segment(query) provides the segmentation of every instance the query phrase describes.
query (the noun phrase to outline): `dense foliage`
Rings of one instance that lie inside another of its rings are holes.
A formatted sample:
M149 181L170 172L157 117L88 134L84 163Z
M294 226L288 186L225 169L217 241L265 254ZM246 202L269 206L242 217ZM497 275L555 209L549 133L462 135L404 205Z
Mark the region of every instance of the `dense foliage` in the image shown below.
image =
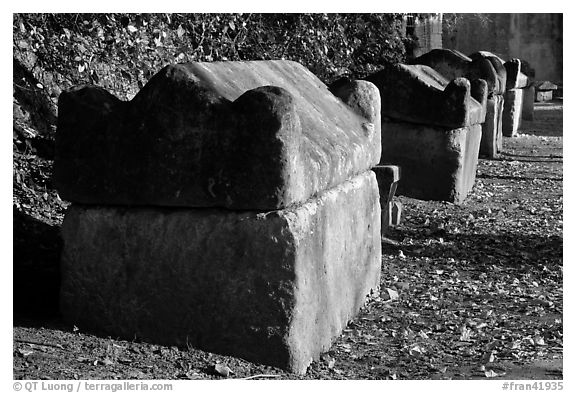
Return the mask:
M385 62L401 62L405 56L404 39L401 33L401 14L15 14L13 21L14 52L16 58L31 70L52 96L57 96L62 88L81 83L91 83L103 86L122 98L129 98L154 74L164 65L176 62L199 61L277 59L295 60L306 66L322 80L328 82L343 74L359 76L375 70Z

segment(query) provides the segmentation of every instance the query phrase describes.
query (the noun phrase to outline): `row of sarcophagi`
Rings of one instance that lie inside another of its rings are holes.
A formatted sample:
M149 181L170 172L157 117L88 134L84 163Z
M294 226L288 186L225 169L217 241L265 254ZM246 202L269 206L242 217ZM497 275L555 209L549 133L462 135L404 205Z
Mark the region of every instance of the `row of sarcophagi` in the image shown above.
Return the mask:
M189 345L303 373L312 360L325 351L370 295L379 290L381 263L381 200L388 204L398 183L402 193L418 198L462 201L473 186L479 152L489 115L493 134L498 133L502 103L510 73L515 72L511 91L523 86L520 64L502 76L493 55L479 51L478 60L450 52L445 63L454 56L471 66L460 74L448 74L436 65L391 65L361 81L340 80L328 87L299 63L284 61L192 63L166 66L128 103L100 88L82 85L60 95L54 180L61 197L72 202L63 224L61 311L75 325L113 335L172 345Z

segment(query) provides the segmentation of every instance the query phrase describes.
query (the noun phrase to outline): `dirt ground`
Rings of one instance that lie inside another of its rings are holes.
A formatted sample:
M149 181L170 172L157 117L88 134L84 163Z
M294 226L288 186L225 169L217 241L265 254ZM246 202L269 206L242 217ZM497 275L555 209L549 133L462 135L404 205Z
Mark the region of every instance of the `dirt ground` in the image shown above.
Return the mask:
M24 229L34 227L43 234L35 240L37 252L26 253L28 264L15 266L19 276L15 280L13 374L16 379L221 379L230 370L228 378L293 379L563 379L563 184L562 101L535 104L535 121L524 121L518 137L504 139L504 148L499 158L494 160L480 159L475 187L462 205L398 197L403 205L402 222L383 244L381 295L371 299L327 352L311 365L305 376L292 375L281 370L191 348L176 348L95 335L63 322L57 312L57 255L56 248L58 223L38 218L27 217L19 221Z

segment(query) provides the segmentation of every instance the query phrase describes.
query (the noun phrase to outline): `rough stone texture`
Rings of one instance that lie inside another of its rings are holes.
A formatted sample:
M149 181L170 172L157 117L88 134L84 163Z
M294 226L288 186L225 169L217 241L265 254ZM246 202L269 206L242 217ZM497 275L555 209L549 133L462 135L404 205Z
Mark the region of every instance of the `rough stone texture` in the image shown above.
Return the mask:
M484 122L485 110L480 103L471 96L471 84L466 78L458 78L450 81L433 69L424 65L413 65L398 64L387 66L380 71L365 78L376 85L380 92L381 100L381 116L398 120L427 125L441 126L454 129Z
M535 93L535 89L534 85L531 85L523 90L523 99L522 116L522 120L526 120L530 121L534 120L534 109Z
M447 130L438 127L391 121L383 121L382 134L383 145L382 160L400 166L402 170L402 180L398 185L397 194L419 199L448 201L458 203L463 201L472 188L475 180L482 129L480 123L467 127Z
M63 236L61 310L66 320L80 327L130 339L138 338L167 345L190 345L210 351L236 356L302 373L313 359L329 348L333 339L365 302L366 295L378 288L381 264L379 195L374 172L367 171L297 207L266 213L228 211L224 209L138 208L106 207L71 205L61 228Z
M330 90L334 95L338 97L355 112L363 118L367 119L372 126L381 124L380 114L381 102L379 92L375 85L369 82L361 80L353 81L345 80L338 84L337 88L331 86Z
M381 231L383 236L387 233L390 226L395 225L393 222L394 217L393 214L393 200L400 177L401 172L400 167L393 165L378 165L371 169L375 172L380 195L381 217Z
M549 81L539 81L534 83L536 90L555 90L559 87L557 85Z
M488 94L489 98L493 94L503 94L506 84L506 71L500 59L495 55L486 51L479 51L467 56L458 51L449 49L435 49L413 60L411 64L420 64L429 66L448 79L452 80L460 77L464 77L472 81L479 79L484 79L488 85Z
M479 153L493 159L499 151L497 140L502 137L501 117L502 111L502 95L505 91L506 85L506 70L503 62L499 57L488 51L479 51L467 56L455 50L445 49L436 49L414 60L413 63L428 65L449 79L464 77L472 81L471 95L486 109L485 120L482 127L482 140ZM482 101L483 89L486 89L487 102ZM486 81L487 87L483 86L482 80Z
M507 74L507 90L504 96L503 123L503 135L509 137L516 136L521 123L522 118L524 117L523 112L529 111L524 96L526 92L529 97L532 92L528 91L532 83L532 77L525 73L533 74L533 71L527 62L515 58L508 61L504 64Z
M504 99L502 95L494 95L489 99L487 101L487 112L485 121L482 125L482 134L479 154L489 158L495 158L502 147L502 118L504 103Z
M371 122L379 117L377 104L362 96L365 92L373 97L374 88L363 81L351 96L352 109L328 91L325 85L300 64L288 61L251 61L178 64L165 67L129 102L123 102L100 88L83 87L64 92L60 97L55 166L55 183L62 199L84 204L179 206L271 210L302 202L320 191L331 188L377 164L380 157L380 122ZM464 96L468 90L463 87L451 89Z
M487 101L488 97L488 86L486 81L482 79L474 79L471 83L471 97L477 101L481 106L481 118L485 120L482 121L485 122Z
M450 82L438 72L426 65L399 65L390 66L366 78L380 90L382 106L382 149L381 164L397 165L402 168L403 176L398 185L398 193L412 198L458 202L463 201L474 184L481 136L481 123L485 122L488 86L485 80L477 79L470 83L467 79L459 77ZM454 62L467 59L451 52Z
M488 89L491 94L501 95L504 94L506 88L507 78L506 70L502 61L499 57L492 53L487 51L478 51L469 56L472 61L469 73L467 76L469 79L482 78L488 83Z
M549 90L545 91L538 91L537 90L535 99L538 103L539 102L549 101L553 99L553 92L552 90Z
M558 89L558 86L548 81L537 81L534 85L536 91L535 94L535 101L539 102L552 100L554 91Z
M503 136L510 137L516 136L521 123L523 103L523 95L524 89L510 89L512 90L507 90L504 96L504 104L502 120L502 130Z
M528 76L522 72L522 65L520 59L512 59L504 63L504 68L505 66L507 76L506 79L506 90L514 89L523 88L529 85L530 81Z
M429 66L449 80L451 80L468 75L470 66L472 59L459 51L451 49L442 49L434 49L412 60L410 64L419 64Z

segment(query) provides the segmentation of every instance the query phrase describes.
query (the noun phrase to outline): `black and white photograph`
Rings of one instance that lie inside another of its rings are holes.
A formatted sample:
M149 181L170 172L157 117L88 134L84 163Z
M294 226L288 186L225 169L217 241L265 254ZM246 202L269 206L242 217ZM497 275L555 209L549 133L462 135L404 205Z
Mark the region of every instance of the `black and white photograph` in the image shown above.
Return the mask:
M464 385L495 392L571 390L564 382L563 157L563 13L212 12L170 13L72 12L13 12L12 277L11 372L10 391L189 391L204 380L203 388L221 386L218 381L376 381L375 390L414 385L420 391L461 391ZM259 389L257 382L241 382L242 389Z

